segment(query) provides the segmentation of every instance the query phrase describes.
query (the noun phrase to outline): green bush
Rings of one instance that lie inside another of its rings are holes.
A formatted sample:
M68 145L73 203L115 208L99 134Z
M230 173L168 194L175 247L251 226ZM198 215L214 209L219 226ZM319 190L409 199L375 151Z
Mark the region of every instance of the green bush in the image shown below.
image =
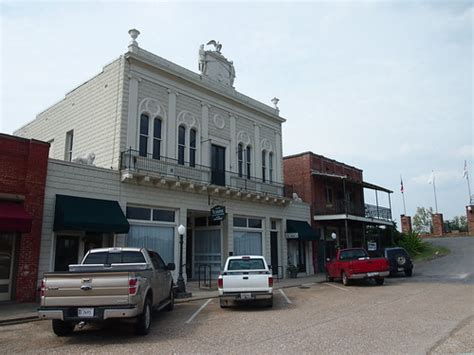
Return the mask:
M419 235L419 234L415 232L411 232L406 234L402 234L400 238L398 240L398 246L405 248L407 251L412 257L419 254L423 252L424 248L425 250L427 246L426 244Z

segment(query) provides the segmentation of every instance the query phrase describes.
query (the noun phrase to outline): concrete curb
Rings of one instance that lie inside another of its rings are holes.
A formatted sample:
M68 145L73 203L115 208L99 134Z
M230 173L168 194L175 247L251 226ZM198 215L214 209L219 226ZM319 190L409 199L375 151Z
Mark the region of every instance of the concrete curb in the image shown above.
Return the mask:
M3 326L9 325L20 324L35 321L40 321L41 319L36 315L34 316L22 316L14 317L10 318L0 319L0 327Z

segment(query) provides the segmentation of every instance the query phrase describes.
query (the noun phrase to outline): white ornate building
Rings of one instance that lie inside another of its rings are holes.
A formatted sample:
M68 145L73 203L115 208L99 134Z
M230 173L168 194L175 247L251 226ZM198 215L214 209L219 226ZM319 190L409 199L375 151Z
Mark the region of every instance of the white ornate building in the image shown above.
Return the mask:
M240 93L233 88L235 75L234 65L221 54L221 44L210 41L216 50L206 49L203 44L199 50L199 74L181 67L139 47L137 41L138 31L131 30L132 41L127 52L103 68L102 72L66 94L65 98L38 115L36 119L18 130L15 135L47 141L51 143L49 170L47 180L40 271L59 270L69 263L77 261L89 247L113 245L147 246L159 251L167 262L178 262L179 254L177 226L181 224L187 227L185 260L188 277L196 277L202 265L211 265L213 272L217 272L229 254L263 254L281 276L289 258L286 238L288 220L309 222L310 218L309 205L285 197L282 174L282 122L277 106L270 107ZM68 225L58 221L59 213L67 213L59 208L57 194L83 198L86 205L94 199L117 201L130 224L128 233L110 227L89 227L79 221ZM212 220L209 210L216 205L225 207L225 218L221 222ZM306 261L304 272L313 273L310 242L303 252ZM94 166L85 164L93 156Z

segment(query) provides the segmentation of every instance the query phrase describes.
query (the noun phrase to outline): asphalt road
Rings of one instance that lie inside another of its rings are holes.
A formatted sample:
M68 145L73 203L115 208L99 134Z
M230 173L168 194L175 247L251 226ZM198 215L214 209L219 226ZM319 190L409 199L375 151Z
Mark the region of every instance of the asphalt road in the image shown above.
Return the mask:
M474 302L473 267L474 239L459 238L447 240L436 240L435 243L448 243L452 251L450 255L416 265L413 278L398 277L387 279L385 286L376 286L366 282L344 288L340 283L311 284L301 288L290 288L275 292L275 304L273 309L250 307L220 309L217 300L199 301L176 305L175 311L155 314L152 332L146 337L134 337L130 325L115 322L102 327L87 326L66 338L58 338L51 332L49 321L43 321L0 327L0 348L2 352L31 352L82 353L93 352L140 353L302 353L425 353L474 352Z

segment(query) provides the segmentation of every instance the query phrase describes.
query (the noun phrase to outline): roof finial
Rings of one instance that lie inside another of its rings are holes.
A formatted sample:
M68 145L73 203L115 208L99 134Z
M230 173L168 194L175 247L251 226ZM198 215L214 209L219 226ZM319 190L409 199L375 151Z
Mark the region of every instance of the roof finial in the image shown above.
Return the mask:
M138 46L138 42L136 40L139 35L140 35L140 31L136 30L138 29L133 28L128 31L129 34L132 39L132 40L129 45Z
M272 104L273 103L276 110L279 111L279 109L277 105L278 105L279 99L277 97L273 97L275 98L271 99Z

